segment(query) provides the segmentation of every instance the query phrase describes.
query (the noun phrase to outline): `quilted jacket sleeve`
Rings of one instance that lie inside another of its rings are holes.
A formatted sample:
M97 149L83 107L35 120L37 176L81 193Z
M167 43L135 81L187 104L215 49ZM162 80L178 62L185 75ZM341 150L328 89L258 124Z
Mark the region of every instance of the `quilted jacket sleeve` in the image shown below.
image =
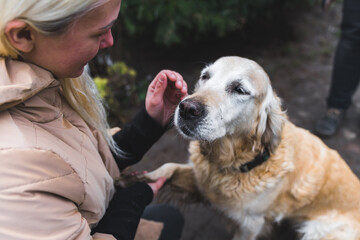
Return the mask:
M60 239L92 239L87 221L83 218L78 210L78 205L81 204L85 194L84 186L81 180L71 167L67 164L57 155L48 151L33 149L10 149L0 151L0 239ZM113 236L105 234L99 234L93 239L115 239Z

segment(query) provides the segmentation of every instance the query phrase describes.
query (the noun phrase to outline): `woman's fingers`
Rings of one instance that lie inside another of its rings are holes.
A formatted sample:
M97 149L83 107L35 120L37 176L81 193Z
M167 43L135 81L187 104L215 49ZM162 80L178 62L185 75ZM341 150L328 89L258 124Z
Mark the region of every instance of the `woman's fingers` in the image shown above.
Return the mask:
M154 195L155 196L164 184L166 180L166 177L162 177L158 178L155 182L149 183L147 184L152 188Z

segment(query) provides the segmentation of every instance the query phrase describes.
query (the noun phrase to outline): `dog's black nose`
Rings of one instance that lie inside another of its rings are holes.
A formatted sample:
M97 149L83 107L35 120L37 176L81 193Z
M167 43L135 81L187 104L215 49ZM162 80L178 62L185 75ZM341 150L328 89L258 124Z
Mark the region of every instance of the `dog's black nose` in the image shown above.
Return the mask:
M190 99L186 99L179 103L179 113L182 118L186 120L193 120L198 118L202 116L204 112L204 108L205 109L203 105L197 101Z

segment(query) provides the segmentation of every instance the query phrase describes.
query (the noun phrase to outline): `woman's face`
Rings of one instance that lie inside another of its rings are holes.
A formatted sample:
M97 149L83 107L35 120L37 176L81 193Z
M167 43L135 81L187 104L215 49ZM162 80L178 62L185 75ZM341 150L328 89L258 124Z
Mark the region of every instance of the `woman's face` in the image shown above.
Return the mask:
M86 64L95 57L99 50L113 45L113 38L111 32L111 28L118 16L121 4L121 0L110 0L110 1L86 14L74 22L65 33L55 36L48 36L38 33L34 33L34 47L32 51L23 55L24 60L35 64L50 71L58 78L72 78L79 77L82 73Z

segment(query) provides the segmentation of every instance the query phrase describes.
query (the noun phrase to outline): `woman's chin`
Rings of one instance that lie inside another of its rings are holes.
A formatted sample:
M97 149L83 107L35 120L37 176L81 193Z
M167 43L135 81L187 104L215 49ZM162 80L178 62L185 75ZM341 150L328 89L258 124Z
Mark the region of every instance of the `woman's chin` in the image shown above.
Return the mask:
M82 67L82 68L76 71L73 71L72 73L66 74L62 74L56 75L55 74L56 78L60 79L65 78L77 78L81 76L83 74L85 67Z
M73 74L72 73L70 78L78 78L79 77L83 74L85 67L84 65L83 67Z

